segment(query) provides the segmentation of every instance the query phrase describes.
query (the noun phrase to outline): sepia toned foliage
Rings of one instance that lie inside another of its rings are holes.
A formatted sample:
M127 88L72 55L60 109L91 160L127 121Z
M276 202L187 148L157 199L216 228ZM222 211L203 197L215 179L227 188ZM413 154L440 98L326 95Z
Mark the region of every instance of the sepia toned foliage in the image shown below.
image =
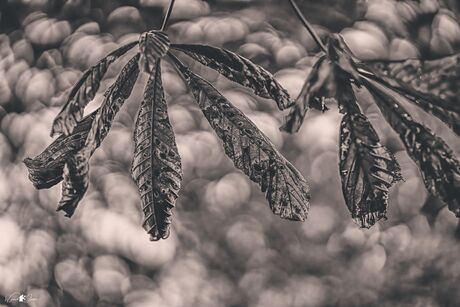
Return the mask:
M301 175L274 147L267 137L240 111L229 102L209 83L186 67L169 51L170 45L168 35L163 31L149 31L139 36L139 53L125 65L115 83L107 90L102 106L91 115L83 118L83 112L86 105L94 96L108 65L138 43L130 43L114 51L85 73L73 89L68 101L56 118L53 127L53 133L63 132L60 137L34 159L29 158L24 161L30 172L30 178L37 188L48 188L63 180L62 197L57 210L63 210L70 218L88 188L89 160L107 134L116 115L124 101L128 98L135 84L140 68L150 75L134 126L134 156L131 172L140 192L144 219L143 226L152 240L166 239L169 235L173 208L179 195L182 176L181 163L172 127L169 121L161 77L161 60L168 55L186 80L207 119L223 142L225 151L239 169L260 186L266 197L273 212L285 219L304 221L307 216L310 198L308 185ZM193 59L217 71L228 79L251 89L259 96L273 99L281 110L293 105L288 94L268 71L244 58L224 49L203 45L176 45L172 44L170 48L184 53Z
M427 190L433 195L440 197L454 214L459 218L460 172L460 163L453 152L446 143L421 124L413 120L398 100L400 96L440 119L458 135L459 128L460 109L458 103L458 55L434 61L411 60L392 62L365 62L357 60L340 35L332 34L328 36L327 45L323 44L310 25L304 18L294 1L290 1L297 14L322 50L290 112L287 116L281 129L291 133L298 131L308 110L312 107L326 112L323 99L335 98L343 115L340 133L340 165L344 197L353 218L364 216L371 216L371 218L357 220L361 227L370 227L379 219L385 217L388 190L394 182L401 179L397 162L379 142L379 139L370 123L359 110L353 87L367 88L386 120L399 135L409 155L419 167ZM362 187L362 177L378 179L367 183L375 189ZM362 161L372 162L366 167L359 167ZM362 205L362 195L366 196L366 205ZM356 188L364 193L356 197ZM377 210L373 199L379 199Z

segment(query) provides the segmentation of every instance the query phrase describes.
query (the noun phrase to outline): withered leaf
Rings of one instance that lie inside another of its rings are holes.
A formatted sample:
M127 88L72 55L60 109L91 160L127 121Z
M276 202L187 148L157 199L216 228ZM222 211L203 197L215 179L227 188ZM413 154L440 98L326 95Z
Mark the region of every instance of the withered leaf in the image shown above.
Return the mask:
M138 63L139 53L124 66L117 79L113 85L109 88L105 94L105 100L97 112L83 147L72 157L66 161L65 172L63 183L62 196L58 209L66 212L66 216L70 217L86 191L88 179L89 163L89 159L93 153L99 146L108 133L115 116L124 102L130 95L135 84L139 73Z
M182 179L181 162L177 147L173 130L168 117L167 106L165 99L161 78L160 62L158 59L146 86L143 99L137 116L134 133L134 139L135 149L131 172L132 176L138 187L140 192L144 217L143 227L150 235L151 240L167 239L169 235L172 216L172 209L175 205Z
M97 110L86 116L75 126L75 128L69 136L61 135L48 146L44 151L34 158L26 158L24 162L29 172L29 178L37 189L42 189L49 188L60 182L62 179L64 166L66 162L84 146L93 121L96 116Z
M241 170L253 181L259 184L262 191L266 193L266 197L274 214L286 219L303 221L307 218L310 197L308 184L299 172L277 151L269 140L241 111L236 108L208 82L188 69L176 57L175 62L191 89L193 94L206 118L218 136L223 142L224 150L228 157L232 159L236 167Z
M391 89L404 97L410 102L421 108L425 111L437 117L454 131L458 135L460 135L460 102L459 98L460 92L460 53L459 55L432 61L408 60L401 62L375 63L369 67L365 65L361 64L361 72L371 79Z
M414 121L410 115L395 98L384 91L370 79L364 79L366 87L368 88L387 121L399 135L409 155L417 164L422 174L425 185L430 193L439 197L448 204L449 209L454 212L457 217L460 217L460 164L455 155L446 143L440 138L433 134L430 130L419 123Z
M57 208L57 211L64 211L66 217L70 217L73 215L78 204L85 194L89 184L88 171L89 173L89 164L85 156L80 152L77 153L68 159L64 167L62 189L62 195Z
M180 44L172 44L170 48L178 50L186 54L195 60L206 66L215 70L230 80L238 83L253 90L255 94L263 98L269 98L274 100L277 104L279 109L283 110L293 105L293 102L287 92L276 80L273 75L261 67L253 63L249 60L228 50L206 45Z
M346 113L342 120L340 130L340 158L339 167L345 201L353 219L362 227L369 228L382 218L386 218L389 189L394 182L401 179L400 168L396 160L380 142L379 138L371 124L364 114L362 114L356 102L356 97L350 84L343 83L338 85L337 99L344 107Z
M323 111L328 110L324 104L324 101L321 97L327 96L328 89L333 67L326 61L327 59L325 55L323 55L315 62L295 102L295 105L291 107L290 112L286 117L284 125L279 129L291 133L298 132L304 120L304 118L308 110L312 107Z
M54 120L51 131L51 136L61 133L67 135L71 133L78 122L82 119L86 105L93 99L107 70L112 63L135 46L138 42L132 42L121 47L112 52L101 60L95 65L88 69L74 86L70 92L68 100Z
M451 102L459 102L458 98L460 94L460 52L453 55L434 60L429 60L411 59L396 61L368 61L362 62L363 66L371 70L381 77L403 83L416 90L423 93L429 93L446 101Z

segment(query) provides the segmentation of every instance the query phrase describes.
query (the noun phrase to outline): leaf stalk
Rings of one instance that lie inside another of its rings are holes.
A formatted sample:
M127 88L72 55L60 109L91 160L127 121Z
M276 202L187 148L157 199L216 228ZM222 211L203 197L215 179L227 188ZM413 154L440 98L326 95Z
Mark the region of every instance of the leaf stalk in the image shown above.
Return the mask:
M312 26L307 20L300 10L295 0L289 0L289 2L294 10L296 14L304 26L310 34L319 47L323 50L321 51L327 52L326 46L324 45L319 36L315 31Z

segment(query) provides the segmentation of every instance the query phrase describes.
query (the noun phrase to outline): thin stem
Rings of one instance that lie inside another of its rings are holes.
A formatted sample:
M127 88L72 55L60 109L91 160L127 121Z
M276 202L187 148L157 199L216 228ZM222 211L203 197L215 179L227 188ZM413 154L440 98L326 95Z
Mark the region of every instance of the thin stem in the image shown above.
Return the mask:
M323 43L318 35L314 30L312 26L306 19L300 10L295 0L289 0L290 3L294 10L296 14L307 30L313 38L319 47L325 52L327 51L326 47Z
M171 0L169 6L162 24L161 30L162 32L165 28L171 15L175 1L176 0Z

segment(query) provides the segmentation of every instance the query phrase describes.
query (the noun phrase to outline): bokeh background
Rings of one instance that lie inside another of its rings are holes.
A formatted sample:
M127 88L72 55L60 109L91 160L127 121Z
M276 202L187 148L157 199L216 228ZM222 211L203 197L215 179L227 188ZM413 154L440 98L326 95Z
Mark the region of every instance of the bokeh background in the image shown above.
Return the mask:
M273 101L261 99L198 64L189 64L215 84L229 100L242 109L303 174L311 184L312 205L308 220L303 223L282 220L272 214L261 192L224 155L220 142L211 130L181 79L167 62L163 66L163 81L184 170L183 187L174 214L171 238L165 241L151 242L141 226L142 218L138 193L129 173L132 156L132 127L147 76L141 76L131 96L117 117L110 134L92 159L90 188L71 220L55 211L60 195L60 184L48 190L36 191L29 181L22 159L39 154L53 140L48 136L52 120L64 102L70 88L84 70L121 44L138 38L139 33L160 26L167 0L98 1L80 0L9 0L0 2L0 292L3 299L16 292L26 293L34 299L21 306L127 306L131 307L232 306L460 306L460 242L456 237L457 218L444 207L436 218L419 212L425 203L437 206L436 200L429 198L414 163L409 159L397 137L383 120L367 94L360 93L360 102L387 146L394 152L400 163L405 180L391 190L387 219L368 230L358 228L350 218L341 193L338 171L338 128L341 116L332 104L325 114L311 111L298 135L289 136L278 131L283 119ZM286 1L225 1L177 0L168 31L173 42L206 43L234 50L269 69L295 98L312 64L317 47L297 20ZM456 52L460 46L460 28L456 18L459 8L456 0L441 3L436 0L405 1L371 0L299 1L302 9L320 33L341 32L356 55L363 59L437 58ZM418 112L415 117L446 139L456 153L460 153L460 142L441 122ZM127 56L109 70L100 92L112 83ZM102 100L99 93L87 112L94 110Z

